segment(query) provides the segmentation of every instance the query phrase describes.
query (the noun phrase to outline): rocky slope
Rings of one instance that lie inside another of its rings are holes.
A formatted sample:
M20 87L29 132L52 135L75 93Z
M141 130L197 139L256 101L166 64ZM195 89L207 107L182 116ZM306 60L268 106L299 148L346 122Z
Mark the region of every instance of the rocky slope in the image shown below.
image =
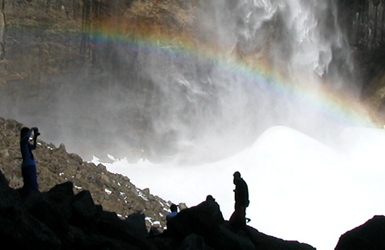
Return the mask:
M160 235L148 234L145 225L144 215L136 213L123 220L118 217L116 213L103 210L102 206L94 204L90 191L84 190L74 195L72 182L66 182L56 186L46 192L40 193L33 193L23 201L16 190L9 187L4 175L0 172L0 239L5 246L11 246L15 249L83 249L104 250L111 249L118 250L122 249L143 250L196 250L200 249L211 250L219 249L226 250L238 250L242 249L253 250L315 250L311 246L292 241L286 241L265 235L250 227L246 227L242 229L233 229L223 218L218 206L212 201L206 201L195 207L183 210L173 219L166 232Z
M170 203L150 193L148 189L141 190L135 187L128 178L118 174L109 173L104 166L85 162L76 154L67 153L63 144L58 148L41 140L35 153L39 173L40 193L35 193L22 200L17 189L23 185L20 171L21 159L18 145L20 129L23 125L14 120L0 118L0 239L4 245L10 244L16 249L132 249L174 250L219 249L237 250L242 249L259 250L314 250L312 246L294 241L287 241L266 235L253 228L234 229L223 217L218 204L211 201L203 202L195 207L183 209L173 221L168 224L166 231L161 230L166 224L165 219ZM342 235L335 250L356 249L383 249L385 221L384 216L376 216L363 225ZM160 235L154 234L150 227L158 228Z
M38 148L34 153L37 162L40 193L35 193L22 200L17 189L23 185L20 168L21 162L19 147L19 131L23 125L15 120L0 118L0 239L15 248L34 249L168 249L265 249L294 249L313 250L312 246L291 241L286 241L265 235L250 227L241 231L232 229L223 218L217 204L205 202L195 207L182 210L178 215L172 227L168 226L168 230L158 237L148 233L151 227L160 232L166 224L165 217L169 212L169 203L150 193L148 189L141 190L131 183L128 178L118 174L109 173L104 166L85 162L76 154L67 153L63 144L58 148L39 139Z
M166 201L155 195L151 194L149 189L140 189L130 182L129 178L118 174L114 174L107 171L105 166L101 164L97 165L83 161L81 157L75 154L66 152L65 146L62 144L57 148L54 144L49 144L39 140L38 143L38 149L33 152L37 161L38 175L40 190L44 192L49 190L58 184L70 181L72 182L76 193L86 190L90 191L96 204L102 205L105 210L115 212L124 218L133 213L141 213L145 214L148 227L153 226L158 226L161 230L165 225L165 217L169 212L170 201ZM23 185L21 174L21 158L19 146L20 130L23 125L15 120L0 118L0 169L4 174L9 183L10 187L17 189Z

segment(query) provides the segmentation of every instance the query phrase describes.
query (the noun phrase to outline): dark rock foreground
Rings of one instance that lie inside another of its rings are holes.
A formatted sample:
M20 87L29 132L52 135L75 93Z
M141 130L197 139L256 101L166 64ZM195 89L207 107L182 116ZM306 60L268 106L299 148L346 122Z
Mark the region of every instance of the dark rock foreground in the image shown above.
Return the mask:
M166 230L163 234L155 236L147 233L144 214L133 214L124 220L120 219L115 212L104 211L101 205L95 205L90 192L85 190L75 194L73 185L70 181L58 185L46 192L32 194L24 200L19 196L19 191L9 187L8 182L0 171L0 240L4 246L8 245L15 249L116 249L176 249L181 250L186 249L232 249L236 250L243 249L285 250L286 249L313 250L314 248L306 244L290 241L286 241L265 235L250 227L240 230L233 230L223 218L218 206L214 203L204 202L194 207L183 210L174 218L173 225L174 230Z
M385 216L381 215L377 215L372 218L362 225L355 228L347 232L341 236L335 250L381 250L385 249Z
M231 250L253 249L258 250L315 250L312 246L294 241L287 241L266 235L251 227L246 227L241 230L232 229L228 222L224 220L218 204L210 201L182 210L163 233L159 235L163 227L149 231L149 227L157 225L148 223L148 215L163 213L159 222L164 225L169 203L159 197L151 195L148 191L137 189L126 177L110 173L102 166L84 162L78 155L66 153L63 144L59 149L40 140L37 152L39 176L42 192L32 194L24 200L20 196L18 191L22 185L18 144L18 134L22 125L16 121L0 119L0 239L4 246L10 245L14 249L111 249L208 250L212 249ZM342 235L335 250L385 250L385 216L376 216L364 224ZM105 189L112 190L111 194L105 194Z

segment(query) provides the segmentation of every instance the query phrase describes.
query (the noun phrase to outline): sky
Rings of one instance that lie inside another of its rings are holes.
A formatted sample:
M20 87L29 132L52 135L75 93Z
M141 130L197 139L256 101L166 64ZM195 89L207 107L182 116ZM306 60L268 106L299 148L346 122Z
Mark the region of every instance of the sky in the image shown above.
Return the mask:
M254 144L233 156L216 162L192 166L183 166L171 163L162 165L151 163L145 160L133 164L124 159L117 159L112 163L105 163L109 171L126 175L139 188L150 188L150 192L174 203L185 203L190 207L201 203L209 193L216 199L226 220L230 218L234 205L232 174L236 171L240 171L249 188L250 204L247 210L247 217L251 219L249 225L266 234L286 240L294 240L312 245L320 250L334 249L340 236L344 233L362 224L374 216L384 214L385 202L383 198L384 182L384 157L382 151L385 147L385 130L381 129L358 127L348 127L337 136L333 144L326 145L305 134L285 126L275 126L268 129L256 140Z

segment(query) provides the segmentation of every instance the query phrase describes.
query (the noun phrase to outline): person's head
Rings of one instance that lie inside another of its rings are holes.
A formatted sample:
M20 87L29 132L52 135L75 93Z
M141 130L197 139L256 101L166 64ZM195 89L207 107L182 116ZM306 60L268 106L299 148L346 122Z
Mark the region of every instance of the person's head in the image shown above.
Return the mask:
M177 206L174 204L173 203L170 207L171 212L177 212Z
M241 179L241 175L240 172L236 171L233 175L234 179L233 178L234 185L236 181L240 179Z
M215 202L215 200L212 195L207 195L206 200L207 201L211 201Z
M25 137L30 131L31 130L27 127L23 127L21 130L20 137L21 139Z

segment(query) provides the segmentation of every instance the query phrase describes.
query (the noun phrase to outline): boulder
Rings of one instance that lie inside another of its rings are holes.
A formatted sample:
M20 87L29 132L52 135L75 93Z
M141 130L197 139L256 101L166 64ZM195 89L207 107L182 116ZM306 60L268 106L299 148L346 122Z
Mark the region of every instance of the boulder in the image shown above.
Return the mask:
M3 174L0 171L0 241L3 246L11 246L15 249L59 249L61 245L61 242L57 236L42 222L38 220L29 213L24 205L22 200L17 191L8 187L7 182Z
M341 236L335 250L381 250L385 249L385 216L381 215L377 215L372 218L362 225L355 228L347 232Z
M169 232L179 238L182 239L193 233L206 237L210 238L212 233L218 231L220 224L224 223L224 219L217 203L212 201L206 201L194 207L180 211L177 216L169 220L167 227Z
M228 221L224 220L218 204L213 201L205 201L196 206L182 210L177 216L170 219L166 231L161 235L164 237L177 238L181 243L182 249L211 249L234 250L316 250L312 246L294 241L287 241L266 235L253 228L248 226L238 229L231 227Z
M86 190L74 195L73 184L69 182L58 185L46 192L37 192L30 194L24 201L20 196L18 191L9 187L8 182L0 171L0 237L2 244L9 244L16 249L120 249L147 250L156 249L146 239L146 230L144 216L134 219L135 215L128 221L121 220L115 212L104 211L100 205L95 205L90 192Z
M145 215L140 213L134 213L126 218L124 221L127 225L128 230L136 237L145 238L148 236L147 227L146 229Z

